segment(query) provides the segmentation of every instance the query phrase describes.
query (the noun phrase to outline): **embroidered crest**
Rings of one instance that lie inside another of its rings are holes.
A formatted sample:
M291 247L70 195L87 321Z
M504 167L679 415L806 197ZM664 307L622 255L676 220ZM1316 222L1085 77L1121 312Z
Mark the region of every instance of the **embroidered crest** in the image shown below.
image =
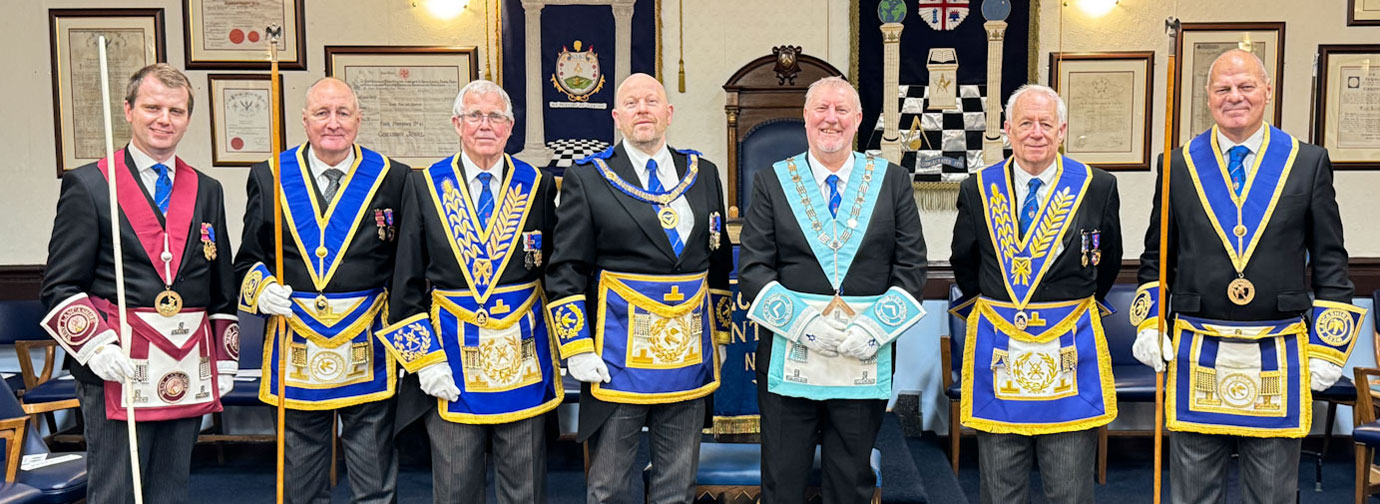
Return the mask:
M58 335L71 346L76 347L81 345L95 335L99 322L97 313L89 305L81 304L72 304L65 309L58 315Z
M784 294L776 293L766 298L763 302L762 314L770 326L784 327L792 318L794 314L794 305Z
M1346 344L1354 332L1354 321L1352 315L1344 310L1333 308L1324 311L1317 317L1315 331L1319 338L1328 345L1339 346Z
M937 31L955 30L966 18L970 11L970 0L918 0L917 13L931 28Z
M566 341L579 335L583 329L585 324L585 317L581 310L573 303L568 303L555 308L552 319L554 326L555 333L559 340Z
M598 92L605 83L598 61L598 55L594 52L592 44L588 49L581 51L583 43L577 39L573 44L573 52L564 46L556 61L556 71L550 79L554 87L560 92L566 95L571 102L588 102L591 96Z
M157 391L160 399L166 403L175 403L184 398L188 390L190 383L189 377L186 373L179 371L175 371L166 374L158 381Z
M431 333L422 322L415 322L408 325L401 330L394 332L391 343L403 362L412 362L425 357L428 350L431 346Z
M1139 293L1133 301L1128 315L1130 324L1136 327L1149 317L1153 302L1151 293L1147 290Z

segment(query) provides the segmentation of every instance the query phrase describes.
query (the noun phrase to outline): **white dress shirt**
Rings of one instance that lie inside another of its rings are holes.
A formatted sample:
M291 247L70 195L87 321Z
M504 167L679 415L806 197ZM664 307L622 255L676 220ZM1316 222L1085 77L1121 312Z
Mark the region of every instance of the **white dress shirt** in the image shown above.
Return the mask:
M308 156L309 168L316 182L318 192L324 196L326 190L330 182L329 178L325 176L326 170L334 168L340 170L343 174L340 179L340 186L337 193L344 188L345 179L354 163L355 159L354 149L352 147L345 158L337 164L330 165L321 160L317 156L316 149L310 149L310 156Z
M854 157L851 153L837 171L832 172L819 160L811 153L807 151L807 161L810 166L811 172L821 192L826 209L829 205L830 189L827 179L829 175L837 175L839 179L836 187L841 199L838 211L840 215L845 215L851 207L844 198L849 178L854 167Z
M480 173L488 173L492 176L489 181L489 188L495 200L495 207L492 211L497 212L499 190L503 177L504 159L501 155L494 164L488 167L480 167L466 154L462 152L461 159L467 186L470 196L476 206L476 213L479 198L483 188L479 179Z
M1058 161L1052 163L1038 175L1033 175L1020 167L1018 161L1013 159L1013 187L1015 199L1013 203L1018 214L1022 211L1025 200L1029 192L1029 184L1031 180L1037 178L1041 180L1041 184L1036 193L1036 202L1042 207L1049 203L1049 196L1053 190L1052 186L1056 181ZM1054 248L1050 255L1048 260L1055 260L1062 251L1063 241L1056 241ZM1033 222L1027 233L1034 233L1038 226L1039 222ZM1073 229L1068 234L1078 231Z
M673 157L664 143L654 155L650 156L638 149L624 142L624 150L629 156L631 165L644 189L648 188L649 179L646 167L648 160L654 159L657 164L656 175L664 190L672 190L680 181L674 163ZM678 214L679 222L675 228L682 242L688 246L688 241L696 219L687 200L683 194L671 202L670 207Z
M1254 163L1258 153L1263 145L1263 138L1265 130L1268 126L1263 124L1258 130L1239 144L1232 141L1223 133L1219 129L1216 133L1222 159L1225 168L1230 161L1229 150L1238 145L1246 146L1249 151L1243 160L1243 165L1248 182L1254 173Z
M150 198L154 198L156 194L156 184L158 177L157 171L152 167L156 164L161 163L168 167L167 172L170 182L175 181L175 154L162 161L156 160L136 147L132 142L128 146L128 151L140 176L141 182Z

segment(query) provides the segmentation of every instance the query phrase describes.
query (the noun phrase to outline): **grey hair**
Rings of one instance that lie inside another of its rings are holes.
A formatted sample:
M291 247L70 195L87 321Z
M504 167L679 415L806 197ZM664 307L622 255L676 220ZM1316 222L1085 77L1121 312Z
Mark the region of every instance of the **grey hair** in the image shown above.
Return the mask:
M1208 76L1210 80L1217 64L1227 56L1236 53L1244 53L1250 55L1256 63L1261 75L1265 83L1271 83L1270 76L1266 67L1261 58L1252 51L1248 51L1241 49L1234 49L1223 52L1215 58L1209 68ZM1211 81L1209 80L1205 87L1211 87Z
M464 115L463 101L465 96L470 93L483 94L498 94L502 99L504 103L504 115L511 121L515 120L513 110L511 99L504 89L494 82L480 79L472 81L464 86L459 92L456 97L453 106L453 116L458 117Z
M861 106L860 97L857 91L848 81L841 77L837 76L828 76L820 79L810 84L805 95L805 100L806 108L810 104L817 90L821 90L839 88L844 88L848 89L850 95L856 112L861 112Z
M1012 120L1013 111L1018 100L1022 95L1028 92L1036 92L1045 95L1055 101L1060 124L1067 124L1067 107L1065 102L1057 91L1047 86L1036 84L1025 84L1020 87L1010 95L1007 101L1004 112L1006 120Z
M327 76L318 79L309 86L305 94L306 100L303 108L304 114L307 110L305 103L310 101L310 96L317 86L327 81L332 81L337 82L346 87L350 91L356 113L361 111L359 100L357 94L352 86L347 82L339 78Z

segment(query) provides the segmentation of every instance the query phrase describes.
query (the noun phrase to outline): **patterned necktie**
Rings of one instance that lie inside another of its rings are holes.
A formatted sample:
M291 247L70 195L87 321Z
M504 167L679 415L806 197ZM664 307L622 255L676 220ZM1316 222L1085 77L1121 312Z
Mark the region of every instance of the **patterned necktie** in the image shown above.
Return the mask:
M830 174L825 180L829 188L829 193L828 206L832 216L836 218L841 201L841 195L838 189L838 183L840 180L836 174Z
M1023 203L1019 218L1019 227L1021 238L1025 237L1037 214L1039 209L1037 194L1038 190L1042 184L1041 178L1032 178L1028 184L1028 191Z
M1250 151L1246 146L1238 145L1228 150L1229 157L1228 170L1234 192L1238 198L1242 194L1246 180L1246 173L1243 160Z
M487 172L482 172L476 176L481 186L480 194L477 201L477 213L480 220L480 225L481 229L486 229L494 210L494 199L490 184L493 176Z
M654 194L663 194L666 192L657 174L657 162L653 159L649 159L646 166L648 177L647 190ZM675 226L667 227L666 228L664 221L662 226L677 257L683 252L684 245ZM663 210L669 208L669 205L658 205L654 205L658 213L658 221L661 221L661 214Z
M168 167L161 163L151 166L158 174L155 187L154 201L159 208L161 213L166 214L170 201L172 187L172 183L168 173Z
M328 178L328 183L323 193L324 197L328 202L332 200L337 193L341 185L340 180L344 176L344 172L338 169L330 168L324 171L323 175Z

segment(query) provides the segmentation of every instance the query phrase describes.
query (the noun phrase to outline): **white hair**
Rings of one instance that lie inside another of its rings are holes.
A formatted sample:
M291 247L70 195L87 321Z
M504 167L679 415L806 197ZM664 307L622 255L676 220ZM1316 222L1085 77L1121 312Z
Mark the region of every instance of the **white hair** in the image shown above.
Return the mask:
M1009 97L1004 111L1006 119L1009 121L1013 119L1013 112L1018 99L1024 94L1028 92L1036 92L1045 95L1055 102L1058 116L1061 124L1067 123L1067 107L1064 101L1057 91L1047 86L1036 84L1025 84L1020 87L1014 92Z
M465 112L463 105L464 97L470 93L483 94L498 94L502 99L504 103L504 115L511 121L515 120L513 110L511 99L504 89L494 82L480 79L472 81L464 86L459 92L456 97L453 106L453 115L457 117L462 116Z
M808 86L805 98L805 103L808 108L817 89L822 90L827 89L844 88L848 90L853 103L855 112L861 112L861 107L860 98L858 92L848 81L841 77L837 76L830 76L819 79Z

